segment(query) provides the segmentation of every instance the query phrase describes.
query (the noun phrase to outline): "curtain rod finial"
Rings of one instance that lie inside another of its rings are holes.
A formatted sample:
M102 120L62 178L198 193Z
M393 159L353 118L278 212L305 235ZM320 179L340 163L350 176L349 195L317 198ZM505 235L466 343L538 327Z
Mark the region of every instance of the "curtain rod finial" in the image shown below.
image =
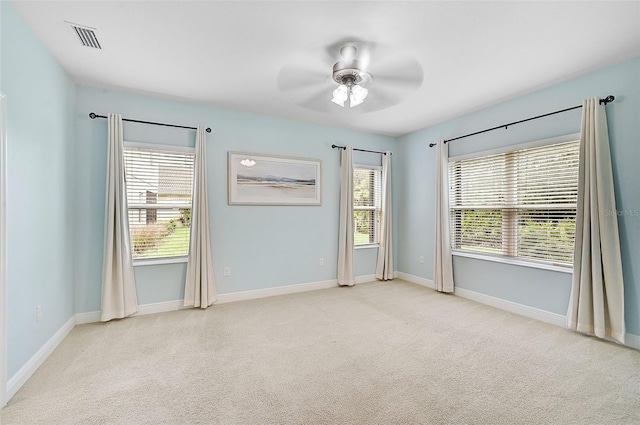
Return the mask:
M94 119L98 116L95 113L91 112L90 114L89 112L89 117L92 119Z
M211 128L206 128L206 130L204 130L208 133L211 133Z
M601 105L603 102L605 105L614 101L615 99L616 98L612 95L609 95L605 98L600 100Z
M430 142L429 147L433 147L437 145L436 143L431 143Z

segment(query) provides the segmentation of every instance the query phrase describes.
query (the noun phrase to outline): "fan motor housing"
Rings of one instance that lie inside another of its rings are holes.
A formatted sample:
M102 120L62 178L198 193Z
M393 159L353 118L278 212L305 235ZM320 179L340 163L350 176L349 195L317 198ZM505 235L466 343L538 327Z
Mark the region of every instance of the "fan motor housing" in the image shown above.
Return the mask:
M360 68L357 60L351 60L347 61L343 60L334 64L333 69L333 80L339 84L344 84L348 86L357 84L362 86L366 86L372 82L372 78L370 74Z

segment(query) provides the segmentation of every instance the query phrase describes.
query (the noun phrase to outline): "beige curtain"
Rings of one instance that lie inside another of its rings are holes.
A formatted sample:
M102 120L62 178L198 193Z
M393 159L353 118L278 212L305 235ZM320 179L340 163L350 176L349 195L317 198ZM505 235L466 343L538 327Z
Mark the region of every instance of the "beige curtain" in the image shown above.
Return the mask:
M391 151L386 151L382 158L382 188L381 186L382 197L381 202L382 208L380 244L378 249L378 253L376 269L376 278L380 280L393 280L393 249L392 206L391 158Z
M436 214L435 233L435 250L434 279L435 289L440 292L450 293L454 291L453 269L452 264L449 221L449 192L448 169L448 146L442 139L437 143L436 158L436 189L435 210Z
M208 206L207 195L206 144L206 134L203 128L198 127L196 134L196 148L194 172L194 180L190 236L190 246L187 267L184 302L184 306L200 307L204 309L216 301L217 297L214 279L211 250Z
M625 336L624 307L624 288L613 180L606 113L605 108L596 97L583 101L582 123L580 143L580 155L574 262L572 288L567 319L568 326L572 329L602 337L611 337L624 344Z
M108 144L105 224L103 270L101 310L101 321L107 321L117 318L123 318L137 312L138 308L129 230L124 163L123 152L123 131L121 114L109 114L108 119Z
M353 215L353 150L351 146L347 146L341 153L341 184L340 201L338 249L337 282L341 286L353 286L355 282L354 261L354 238Z

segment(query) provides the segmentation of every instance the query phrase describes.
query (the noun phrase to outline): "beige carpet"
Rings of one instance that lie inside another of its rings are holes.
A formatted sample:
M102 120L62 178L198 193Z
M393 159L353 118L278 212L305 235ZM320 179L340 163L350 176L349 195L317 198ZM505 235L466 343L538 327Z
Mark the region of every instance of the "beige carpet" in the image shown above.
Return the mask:
M207 311L189 310L132 318L111 323L77 326L0 414L0 423L5 424L493 424L640 424L640 352L588 337L456 297L439 294L422 287L396 280L388 283L373 283L215 306Z

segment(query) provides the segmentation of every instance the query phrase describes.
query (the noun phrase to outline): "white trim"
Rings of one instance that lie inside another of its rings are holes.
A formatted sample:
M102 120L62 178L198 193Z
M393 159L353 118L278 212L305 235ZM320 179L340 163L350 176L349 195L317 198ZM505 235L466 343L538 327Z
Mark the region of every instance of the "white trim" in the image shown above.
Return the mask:
M361 169L380 170L382 170L382 166L380 165L375 165L359 164L355 164L354 162L353 167L355 171L356 168Z
M356 276L354 282L356 283L354 284L359 284L364 283L373 282L377 280L375 274L370 274L372 275L368 275Z
M192 307L183 307L183 300L175 300L171 301L161 302L141 305L138 306L138 312L127 317L132 317L174 311L190 308ZM94 312L79 313L75 315L75 324L80 325L90 323L96 323L101 321L101 316L100 311L92 311Z
M38 351L14 376L9 379L6 385L7 397L7 401L13 397L16 393L36 371L57 347L72 330L75 326L76 322L75 316L72 316Z
M232 302L263 298L274 296L290 294L337 287L337 279L330 280L262 289L229 293L225 294L219 294L215 304L222 304ZM140 305L138 312L130 317L173 311L192 308L183 306L183 300L175 300L171 301ZM99 311L92 311L94 312L79 313L75 315L77 325L83 324L100 322L101 315ZM372 279L375 279L375 275L369 275L356 277L356 283L368 282Z
M465 289L457 287L454 290L454 295L483 304L545 322L557 325L562 327L566 327L565 322L565 316L505 300ZM408 274L402 272L398 272L398 277L406 281L427 287L435 290L435 286L433 281L428 279Z
M75 325L81 325L91 323L96 323L101 321L101 311L92 311L94 312L75 313Z
M188 203L182 203L160 204L140 203L132 203L128 204L128 209L149 209L164 210L187 209L192 207L192 204Z
M223 294L219 294L215 304L219 304L277 296L337 287L337 279L321 281L262 289L245 291ZM140 305L138 312L128 317L160 313L192 308L183 306L183 299L163 302ZM75 314L75 324L79 325L83 324L100 322L101 315L99 311L81 313ZM376 281L375 274L358 276L354 279L357 284Z
M526 260L527 259L513 257L512 258L501 256L496 256L485 254L456 250L452 250L452 255L457 256L471 258L480 260L489 261L507 264L527 267L547 270L564 273L572 274L573 271L572 267L566 266L561 266Z
M140 304L138 312L132 315L132 317L153 314L162 313L171 311L175 311L183 309L192 308L190 307L184 307L184 303L183 300L175 300L172 301L153 303L141 305Z
M565 322L565 316L531 307L465 289L458 287L454 289L454 295L503 310L522 315L531 318L563 327L566 327ZM436 289L432 280L408 274L402 272L398 272L398 277L403 280L433 289Z
M337 279L298 284L255 290L237 292L224 294L218 294L218 299L216 303L221 304L225 303L269 297L274 296L298 293L330 288L337 287ZM355 276L355 284L358 284L376 281L375 274L369 275Z
M517 303L498 298L462 288L454 288L454 295L500 309L551 324L566 328L566 318L565 316Z
M435 285L433 280L428 279L401 272L396 272L398 278L406 281L412 283L427 287L435 290Z
M546 139L532 141L519 144L501 147L499 148L482 151L451 157L449 157L448 162L453 162L463 160L483 157L518 151L556 144L572 142L575 141L580 140L580 133L574 133L570 134L564 135Z
M6 258L6 166L6 96L0 92L0 409L7 403L8 399L6 390L7 386L7 304L6 267L7 263Z
M379 248L379 243L375 244L366 244L354 245L354 249L356 250L361 249L366 249Z
M177 257L169 257L149 259L141 259L133 260L133 265L134 267L155 265L170 264L184 263L188 262L188 256L181 256Z
M123 141L123 147L128 148L150 150L169 152L175 152L190 153L195 154L195 147L190 147L186 146L158 144L141 142L137 142Z
M625 344L626 346L634 348L640 350L640 336L639 336L632 334L626 333L625 338Z
M332 279L330 280L276 287L254 290L245 291L223 294L219 294L216 303L220 304L224 303L255 299L264 298L274 296L290 294L310 291L322 289L332 288L337 286L337 279ZM359 280L357 276L355 280Z
M462 288L454 288L454 295L473 301L517 314L564 328L567 328L566 323L566 316L513 302L480 293ZM396 272L395 274L400 279L433 289L436 289L432 280L427 279L401 272ZM628 333L625 333L625 345L631 348L640 350L640 336ZM617 341L607 338L609 340L618 343Z

